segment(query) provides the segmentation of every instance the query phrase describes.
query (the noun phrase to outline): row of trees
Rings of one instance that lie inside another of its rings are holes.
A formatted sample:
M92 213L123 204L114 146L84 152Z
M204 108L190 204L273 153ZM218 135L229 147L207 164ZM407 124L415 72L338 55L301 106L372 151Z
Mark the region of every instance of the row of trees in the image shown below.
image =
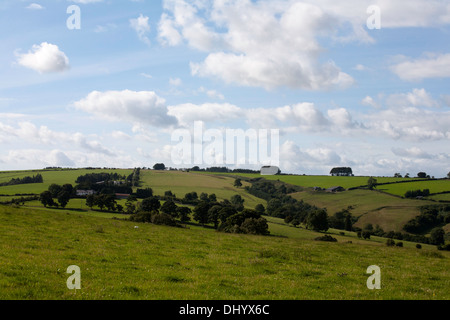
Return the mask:
M41 183L43 183L43 179L42 175L38 173L37 175L22 177L24 178L12 178L10 181L6 182L0 183L0 186L6 186L22 184Z
M57 184L51 184L48 188L48 190L41 193L39 197L40 202L46 207L60 207L65 208L69 202L72 197L74 190L73 186L70 184L59 185ZM54 199L58 199L56 203Z
M409 221L404 225L403 229L407 232L416 234L420 234L428 231L433 228L440 226L440 225L450 223L450 205L429 205L420 207L420 215Z
M144 199L140 202L134 202L133 198L127 201L125 212L132 214L130 218L132 221L157 223L159 224L176 225L176 218L185 224L192 219L204 226L210 225L219 231L231 233L241 233L265 235L269 234L267 221L261 215L264 211L264 207L261 205L254 210L244 208L244 199L239 195L233 195L229 200L217 201L215 194L201 193L200 197L194 192L187 193L181 201L178 199L169 191L165 193L165 202L161 205L159 198L154 196ZM191 208L177 205L176 201L180 203L187 201L191 203L195 202L195 206L193 210Z
M297 200L288 195L288 194L299 190L299 188L292 186L286 186L283 182L265 180L265 179L258 178L249 180L252 186L247 186L246 190L252 194L267 201L267 207L265 210L268 215L284 219L286 223L296 226L303 224L308 228L318 231L327 231L329 228L327 211L302 201Z

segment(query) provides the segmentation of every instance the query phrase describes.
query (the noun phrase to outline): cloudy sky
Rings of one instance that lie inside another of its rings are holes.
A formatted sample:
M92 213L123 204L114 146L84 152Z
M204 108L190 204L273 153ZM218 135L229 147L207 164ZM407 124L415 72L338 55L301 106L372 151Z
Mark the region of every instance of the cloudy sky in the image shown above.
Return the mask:
M195 122L202 121L205 130L248 129L278 129L280 133L279 150L281 171L289 173L326 174L335 166L351 166L356 175L391 176L397 172L414 176L420 171L443 178L450 170L450 3L446 0L301 0L70 0L2 0L0 6L0 170L30 169L51 166L74 167L151 167L159 161L169 166L174 164L172 133L177 130L193 130ZM204 163L191 163L176 167L209 166Z

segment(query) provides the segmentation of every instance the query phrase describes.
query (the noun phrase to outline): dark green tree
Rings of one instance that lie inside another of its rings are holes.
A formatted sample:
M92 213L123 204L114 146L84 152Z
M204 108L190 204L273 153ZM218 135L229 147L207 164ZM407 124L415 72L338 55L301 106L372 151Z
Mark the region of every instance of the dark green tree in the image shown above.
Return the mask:
M377 183L377 179L373 177L370 177L367 182L367 185L370 190L374 190L372 189L376 188Z
M43 207L52 206L55 204L51 193L50 191L45 191L41 193L39 198L40 202L45 206Z
M230 199L231 204L235 207L237 211L241 211L244 210L244 201L245 201L240 195L236 194L237 195L233 195Z
M179 218L181 222L187 222L191 220L190 215L192 211L189 207L177 207L177 213Z
M427 178L427 174L424 172L419 172L417 175L418 178Z
M162 163L158 163L154 165L153 168L155 170L166 170L166 166Z
M71 194L67 191L62 191L57 195L57 199L59 203L59 205L63 208L65 208L67 205L71 197Z
M238 188L242 186L242 184L241 179L237 178L236 180L235 178L234 185L234 186Z
M202 201L195 206L195 207L193 211L193 219L197 221L203 225L207 223L208 223L208 212L210 208L210 204L208 202Z
M308 216L306 221L308 228L310 228L316 231L327 231L329 227L328 224L328 216L326 211L322 209L316 209L318 210L311 211Z
M217 229L219 224L219 214L222 208L222 206L218 205L214 205L208 209L208 221L214 224L214 228Z
M95 196L91 194L86 197L86 204L91 210L95 204Z
M345 230L348 231L352 231L352 222L351 215L350 213L345 216Z
M158 211L160 209L161 205L160 201L155 197L150 197L142 200L142 201L140 204L140 210L146 212Z
M257 204L255 207L255 211L259 213L261 215L263 215L265 213L265 209L263 205L261 204Z
M57 184L51 184L48 188L48 190L51 194L53 198L57 198L58 194L62 191L62 186Z
M430 240L432 244L437 245L441 245L445 243L445 232L442 228L438 227L433 229L432 230L430 234Z
M162 204L160 211L164 213L170 215L175 218L177 218L178 214L177 209L178 208L177 205L171 200L167 200L169 201L164 202L163 206Z

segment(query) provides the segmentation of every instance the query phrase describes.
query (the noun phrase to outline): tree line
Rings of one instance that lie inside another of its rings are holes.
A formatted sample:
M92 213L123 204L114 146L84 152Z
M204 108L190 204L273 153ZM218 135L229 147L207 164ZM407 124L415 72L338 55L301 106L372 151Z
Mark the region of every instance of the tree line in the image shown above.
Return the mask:
M267 235L269 234L267 221L261 216L265 208L258 207L259 210L244 209L244 199L239 195L234 195L228 200L218 201L215 194L201 193L199 197L196 191L186 193L182 199L177 199L175 195L170 191L166 191L164 197L160 197L152 196L144 199L140 202L134 203L137 199L131 198L127 200L125 213L131 214L130 221L146 222L176 226L178 220L183 223L188 223L192 219L200 224L204 226L210 225L210 227L222 232ZM194 205L193 210L189 207L176 205L177 203ZM160 200L166 200L161 206Z
M0 182L0 186L6 186L22 184L42 183L44 182L42 175L38 173L37 175L22 177L24 178L12 178L10 181L1 183Z

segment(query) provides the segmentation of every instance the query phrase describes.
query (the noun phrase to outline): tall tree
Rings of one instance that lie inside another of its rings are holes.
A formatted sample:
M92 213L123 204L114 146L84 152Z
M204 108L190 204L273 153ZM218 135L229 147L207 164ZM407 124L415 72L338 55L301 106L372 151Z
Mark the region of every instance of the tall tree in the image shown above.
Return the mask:
M202 201L198 203L194 209L194 216L193 214L194 219L203 225L207 223L208 221L208 212L210 208L210 206L208 202Z
M71 195L68 191L62 191L57 195L57 199L61 207L64 208L66 207L70 199Z
M154 165L153 168L155 170L166 170L166 166L162 163L158 163Z
M45 206L43 207L52 206L54 205L54 203L53 198L51 192L49 191L45 191L41 193L39 198L40 202Z
M372 190L375 188L376 188L377 183L377 179L373 177L370 177L368 180L367 184L369 189Z

